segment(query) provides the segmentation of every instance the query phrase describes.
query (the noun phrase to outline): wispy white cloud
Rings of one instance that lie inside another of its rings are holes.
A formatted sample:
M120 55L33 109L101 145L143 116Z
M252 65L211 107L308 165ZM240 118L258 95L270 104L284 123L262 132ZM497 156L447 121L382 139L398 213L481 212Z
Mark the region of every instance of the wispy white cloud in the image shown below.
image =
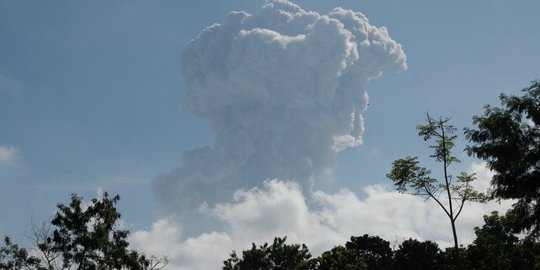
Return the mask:
M270 241L276 236L287 236L290 242L306 243L313 253L317 254L336 245L344 244L350 236L366 234L378 235L389 240L412 238L436 241L444 247L453 245L452 235L448 219L436 203L415 196L402 194L381 185L371 185L364 188L363 199L346 188L334 194L322 192L304 192L298 183L288 181L273 180L264 182L263 187L237 191L231 202L210 206L202 204L201 211L223 225L223 230L213 230L193 236L183 234L181 223L171 218L162 219L156 222L150 230L134 232L131 241L134 246L152 254L170 256L172 269L217 269L233 249L239 251L249 248L251 242L260 243ZM473 227L482 225L482 216L494 210L504 211L510 207L511 201L504 201L500 203L477 204L473 203L466 205L457 223L458 235L461 243L467 245L475 239ZM490 178L489 170L479 164L472 164L470 171L476 172L480 182L489 182Z
M18 149L12 146L6 145L0 145L0 167L5 166L10 166L15 164L20 158L20 153Z
M20 89L22 85L19 81L5 74L0 71L0 93L4 92L5 91L12 91Z

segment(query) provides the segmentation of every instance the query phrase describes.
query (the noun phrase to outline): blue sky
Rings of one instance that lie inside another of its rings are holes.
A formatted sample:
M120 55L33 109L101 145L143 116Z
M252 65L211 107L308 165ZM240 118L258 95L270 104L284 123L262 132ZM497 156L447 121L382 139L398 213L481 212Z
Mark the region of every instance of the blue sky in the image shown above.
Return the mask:
M53 215L57 202L65 202L74 191L90 199L102 190L121 194L120 208L132 231L147 228L163 214L153 201L151 184L154 179L182 165L181 155L184 151L212 144L214 136L205 118L197 117L183 111L181 106L185 87L182 77L181 54L190 41L209 25L223 22L229 10L244 10L255 14L264 1L204 1L59 1L54 3L42 1L0 1L0 146L16 150L11 161L0 165L0 234L9 234L20 240L31 220L41 220ZM415 126L423 121L425 112L451 117L458 128L471 125L471 116L482 113L484 104L497 104L500 92L514 94L539 76L540 34L539 2L534 0L517 1L320 1L306 0L294 2L303 8L325 14L338 6L364 13L373 25L387 27L392 39L401 44L407 56L408 69L401 73L385 72L383 76L368 83L365 89L371 98L365 115L364 145L340 152L330 191L348 188L362 198L363 187L373 184L388 184L385 175L394 159L407 155L428 156L424 143L416 134ZM463 170L473 162L461 152ZM465 146L461 140L458 151Z

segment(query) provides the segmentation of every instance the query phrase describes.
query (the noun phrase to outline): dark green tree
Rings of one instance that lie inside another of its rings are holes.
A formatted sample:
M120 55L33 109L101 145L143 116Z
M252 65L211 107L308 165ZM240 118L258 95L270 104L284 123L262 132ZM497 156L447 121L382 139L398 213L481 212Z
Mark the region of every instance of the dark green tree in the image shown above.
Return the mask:
M224 261L224 265L222 269L227 270L268 270L301 269L298 267L305 267L306 261L310 259L311 255L306 245L291 244L293 245L286 244L286 237L281 238L276 237L271 245L266 243L258 247L253 243L251 249L242 251L242 257L239 257L234 250L228 259Z
M166 257L158 259L154 257L148 258L144 255L128 248L129 244L127 240L128 231L118 229L118 222L121 214L117 211L116 204L120 199L118 195L111 197L105 192L99 199L93 199L89 205L85 206L81 197L73 194L69 205L60 204L57 206L58 210L51 222L51 227L47 226L34 230L36 245L35 249L39 255L31 257L25 249L11 243L8 237L5 241L5 246L0 249L0 269L34 269L38 270L69 269L85 270L110 269L128 269L139 270L162 269L167 263Z
M470 269L486 270L491 269L495 270L512 269L518 270L535 269L540 269L540 245L536 242L529 240L521 240L513 233L512 226L516 217L512 214L501 216L495 211L488 216L484 216L485 224L481 227L475 227L476 240L468 247L467 254Z
M441 270L461 270L470 269L466 254L467 254L467 250L465 247L461 246L458 250L459 262L459 267L456 263L456 255L455 248L453 247L446 248L442 253L442 265Z
M349 250L353 250L361 257L363 257L370 270L382 270L393 269L393 252L391 248L389 242L377 236L370 236L366 234L362 236L356 237L352 236L345 246Z
M395 261L396 269L405 270L414 270L421 269L425 270L438 269L442 269L442 253L437 244L430 241L421 242L415 239L408 239L403 242L395 253Z
M439 179L431 177L431 171L424 167L420 166L417 157L408 157L394 161L390 172L386 176L393 181L399 192L412 194L425 197L427 199L433 199L441 208L449 219L452 231L454 241L455 259L459 269L459 249L458 238L456 230L456 221L463 209L466 201L483 201L484 195L476 191L472 187L470 183L477 179L474 174L468 174L464 172L457 176L457 182L449 172L448 169L451 164L459 162L457 158L451 154L457 135L454 134L457 129L453 126L448 124L449 118L435 120L428 113L426 119L427 124L417 126L418 134L426 141L433 141L433 144L429 146L433 150L433 154L429 156L442 165L442 175Z
M51 248L62 254L64 268L91 269L120 269L124 268L135 269L143 269L146 265L147 261L144 255L140 255L135 251L129 250L127 241L128 231L117 229L117 223L121 215L115 208L120 196L109 197L105 192L100 199L92 199L92 204L85 208L81 197L73 194L69 205L59 204L57 213L51 222L56 228L53 233Z
M363 257L361 257L357 251L352 249L348 249L342 246L338 246L329 251L324 252L321 256L312 259L308 261L298 269L305 270L367 270L368 267Z
M4 237L4 246L0 248L0 269L13 270L23 269L32 270L32 269L43 270L48 269L41 265L41 262L39 258L35 256L29 255L26 249L22 248L17 245L12 243L9 237Z
M485 106L485 111L483 115L473 117L473 123L477 128L465 130L466 136L472 144L467 147L468 153L486 161L489 167L495 174L491 182L493 189L493 198L508 199L518 199L511 210L518 219L514 227L521 231L527 231L530 237L540 237L540 81L533 81L530 86L522 90L523 96L508 96L504 94L500 95L501 107Z

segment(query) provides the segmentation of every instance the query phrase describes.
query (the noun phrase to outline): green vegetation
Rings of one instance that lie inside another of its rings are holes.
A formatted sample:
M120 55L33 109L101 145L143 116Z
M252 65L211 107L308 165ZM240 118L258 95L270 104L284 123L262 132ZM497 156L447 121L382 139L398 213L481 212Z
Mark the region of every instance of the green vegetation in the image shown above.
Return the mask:
M448 172L448 168L451 164L460 161L450 153L455 144L455 140L458 136L453 134L457 129L453 126L448 124L449 118L436 120L427 113L426 124L417 126L418 134L426 141L435 141L430 147L435 151L430 157L441 163L443 175L438 179L431 177L431 171L424 167L419 166L419 162L417 157L407 157L393 162L391 172L387 174L388 178L394 181L398 191L402 193L407 193L412 190L411 194L426 197L426 199L433 199L441 208L449 219L453 235L456 266L460 268L458 237L456 230L456 220L462 212L465 202L470 201L483 201L485 196L472 188L471 184L476 178L474 174L468 174L463 172L457 177L457 181L453 182L453 176Z
M505 216L500 216L498 212L494 212L488 216L484 216L485 223L481 228L475 227L476 240L468 247L467 253L470 269L540 269L540 243L526 239L520 240L516 235L512 233L512 227L515 221L516 216L510 213Z
M348 270L471 269L477 270L508 269L521 270L540 269L540 115L540 83L536 81L523 90L523 96L500 96L501 107L486 106L484 115L472 118L476 129L465 129L465 134L471 143L466 149L469 154L483 159L495 173L491 183L493 188L488 197L474 190L471 185L476 175L462 173L454 179L448 170L449 165L460 161L450 153L454 146L456 128L448 124L448 119L434 119L428 114L426 124L417 126L418 134L426 141L431 141L432 157L442 166L442 176L435 178L431 176L431 171L419 165L418 157L408 157L394 161L388 177L394 182L399 192L408 193L434 200L449 218L455 246L442 251L435 242L409 239L402 242L396 250L392 249L389 242L377 236L354 236L342 246L337 246L313 258L305 244L286 244L286 237L274 239L272 244L252 245L251 249L243 250L240 257L234 250L223 263L223 270ZM9 237L5 237L4 245L0 247L0 269L16 270L20 269L35 270L78 269L83 270L112 269L159 270L167 265L167 258L148 257L130 248L127 241L128 231L118 229L119 214L116 207L120 197L104 194L100 198L92 200L86 207L81 197L72 194L70 205L59 204L57 213L49 224L34 228L33 235L35 246L29 251L12 242ZM476 239L468 247L459 246L455 223L467 201L484 201L488 199L517 199L512 209L503 215L496 212L484 216L484 226L474 228ZM520 238L519 233L525 233L525 237Z
M493 193L491 198L502 199L515 199L519 200L513 206L512 213L516 218L516 223L512 226L517 230L528 233L529 237L539 238L540 234L540 92L540 81L534 81L530 86L522 90L523 96L508 96L500 94L501 107L486 106L484 115L474 117L473 122L477 127L473 129L466 129L467 138L474 144L467 147L469 154L485 160L490 168L496 173L492 180Z
M369 268L365 261L363 257L358 254L355 250L349 249L342 246L338 246L328 251L324 252L322 255L309 261L298 269L307 270L313 270L317 269L322 270L364 270Z
M523 96L500 96L501 107L486 106L484 115L472 117L477 129L465 128L465 136L473 144L466 147L468 154L485 160L495 175L492 180L492 189L487 196L472 189L471 184L475 179L475 174L461 173L454 182L447 169L452 163L460 161L451 154L457 130L448 123L449 119L434 119L427 114L427 124L417 126L419 135L426 141L434 141L430 146L434 151L431 157L442 165L442 176L438 179L432 177L429 169L420 166L417 156L395 160L388 178L394 181L398 191L433 199L447 215L451 224L455 247L443 251L433 242L410 239L403 241L397 250L392 250L388 242L376 236L353 237L343 246L336 247L315 258L306 257L300 263L296 255L288 268L274 267L260 267L253 265L249 268L222 268L226 269L294 269L298 270L333 269L397 269L401 270L416 269L473 269L477 270L506 269L523 270L540 269L540 175L540 81L533 81L531 85L523 90ZM484 217L485 225L474 228L476 239L467 247L459 246L455 223L467 201L485 201L491 199L517 199L512 209L504 215L494 212ZM518 233L527 233L525 238L518 237ZM306 248L302 248L302 254L309 254ZM234 260L243 261L234 254Z
M233 251L230 258L224 262L224 270L257 269L295 269L308 260L311 256L306 245L291 245L285 244L286 240L286 237L283 238L275 238L272 245L265 244L259 247L257 247L254 243L251 249L242 252L242 258L238 257L236 253Z
M6 237L4 241L5 246L0 248L0 269L19 270L17 269L37 270L77 269L82 270L109 269L157 270L163 268L168 263L166 258L147 257L139 252L128 249L129 244L127 241L128 231L117 229L120 216L115 206L119 200L119 196L109 197L108 193L104 193L101 198L92 200L90 205L84 207L82 198L76 195L72 195L70 205L59 204L57 212L50 224L45 224L41 227L34 227L33 235L36 245L32 254L25 249L11 242L10 238Z
M461 267L456 269L455 262L455 251L452 247L443 252L435 242L410 239L403 241L396 250L392 250L389 242L377 236L364 235L360 237L353 237L343 246L337 246L312 259L306 246L297 244L289 245L285 244L286 238L276 238L272 245L264 244L258 247L254 243L251 249L243 251L243 257L238 257L234 251L230 258L224 262L223 270L280 270L284 269L299 270L363 270L367 269L390 270L470 269L479 270L529 270L540 269L540 243L529 239L520 239L513 234L510 220L514 217L500 216L497 212L484 216L485 224L481 227L475 227L476 238L472 244L465 248L460 248L459 252Z

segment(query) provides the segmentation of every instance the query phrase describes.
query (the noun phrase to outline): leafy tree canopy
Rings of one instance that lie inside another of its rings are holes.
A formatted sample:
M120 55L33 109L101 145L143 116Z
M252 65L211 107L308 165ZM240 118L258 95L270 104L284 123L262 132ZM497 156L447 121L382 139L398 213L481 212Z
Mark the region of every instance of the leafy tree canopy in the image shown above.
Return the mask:
M358 237L352 236L349 241L345 245L347 249L356 251L358 255L364 258L368 266L368 269L377 269L383 270L388 269L392 269L393 261L392 259L393 253L389 242L377 236L370 236L365 234Z
M39 257L29 255L26 249L22 248L15 244L11 242L10 237L4 237L4 246L0 248L0 269L30 269L43 270L48 268L42 266Z
M129 249L127 238L129 231L118 229L118 222L120 218L116 205L120 199L118 195L111 197L105 192L99 199L93 199L89 205L84 205L82 198L77 195L73 194L69 205L60 204L57 206L58 210L51 222L51 226L46 225L40 228L35 228L33 236L36 243L36 255L30 255L26 250L12 243L8 237L5 238L5 246L0 249L0 269L17 269L40 270L71 269L86 270L109 269L128 269L139 270L162 269L167 263L167 258L158 259L154 257L148 258L143 254Z
M492 182L494 198L511 199L519 200L513 205L512 211L518 218L514 228L524 231L528 231L531 237L540 237L540 98L540 81L533 81L530 86L522 90L523 96L508 96L504 94L500 95L500 107L485 106L485 111L483 115L473 117L473 123L477 128L465 130L466 136L472 144L467 147L468 153L485 160L490 168L495 172Z
M395 253L395 260L396 268L403 270L413 270L422 269L426 270L437 269L441 269L442 263L442 253L437 244L433 242L429 241L420 242L420 241L413 239L408 239L403 242Z
M365 261L363 257L361 257L357 251L352 249L348 249L342 246L338 246L329 251L324 252L321 256L312 259L300 267L301 270L367 270L368 266Z
M307 260L311 258L308 248L304 245L292 244L293 245L286 244L286 237L281 238L276 237L271 245L266 243L258 247L253 243L251 249L242 252L242 257L239 257L234 250L229 258L225 261L222 269L227 270L267 270L296 269L306 263Z
M521 240L513 233L512 226L516 217L511 213L501 216L496 211L484 216L485 224L481 227L475 227L476 240L467 248L467 258L471 269L502 269L514 269L518 270L535 269L540 269L540 244L529 239Z

